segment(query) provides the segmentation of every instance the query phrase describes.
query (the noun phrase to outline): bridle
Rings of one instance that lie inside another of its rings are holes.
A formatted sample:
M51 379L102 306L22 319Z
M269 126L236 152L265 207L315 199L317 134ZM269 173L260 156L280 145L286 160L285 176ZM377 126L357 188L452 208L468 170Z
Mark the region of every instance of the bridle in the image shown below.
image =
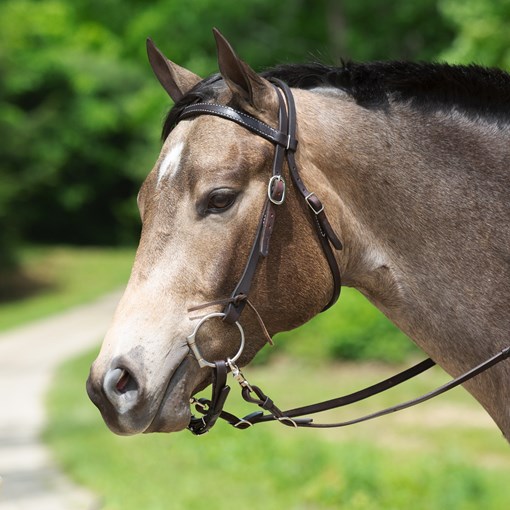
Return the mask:
M286 194L286 185L283 175L284 160L286 159L294 185L309 208L317 234L330 268L333 279L333 292L330 300L323 310L326 310L336 302L340 294L341 282L340 271L332 247L338 250L342 249L342 245L327 219L323 205L315 193L309 191L299 175L294 156L298 143L296 137L296 109L290 88L281 80L272 79L279 103L278 130L243 112L224 105L204 103L193 104L185 107L180 115L179 120L200 115L213 115L233 121L274 144L275 150L271 176L268 183L267 194L253 244L243 273L231 296L231 300L224 309L224 322L231 323L237 321L246 304L246 299L240 299L240 297L249 295L254 276L261 256L266 257L269 251L269 244L275 221L277 208L284 203Z
M299 174L294 157L298 144L296 137L296 111L293 96L289 87L280 80L271 78L279 102L278 130L244 112L227 106L208 103L198 103L185 106L177 121L200 115L213 115L232 121L272 143L275 147L272 171L268 184L266 197L251 250L242 275L230 297L203 304L189 309L191 311L219 304L225 304L223 311L211 313L201 318L187 341L201 368L208 367L213 369L211 400L191 398L195 408L203 416L191 418L188 429L196 435L205 434L220 417L236 428L244 429L256 424L275 420L292 427L324 428L341 427L365 421L413 406L439 395L463 383L500 362L510 357L510 346L467 372L425 395L359 418L342 422L321 424L303 416L341 407L360 401L394 387L418 375L436 364L429 358L406 370L374 385L348 395L303 407L283 411L258 387L248 382L235 363L242 354L245 342L243 329L238 319L247 303L256 312L248 297L260 258L268 256L270 239L274 227L277 208L285 202L286 185L283 175L284 162L286 161L294 187L308 206L319 241L331 271L333 282L332 296L323 311L335 304L340 294L341 284L340 270L333 249L342 250L342 244L329 223L322 203L315 193L308 191ZM224 322L236 325L240 333L240 346L236 355L223 361L210 362L203 358L196 343L196 336L203 323L214 318L221 318ZM240 385L243 399L264 409L241 418L222 410L230 389L226 382L229 370ZM264 329L263 321L257 313L259 321Z

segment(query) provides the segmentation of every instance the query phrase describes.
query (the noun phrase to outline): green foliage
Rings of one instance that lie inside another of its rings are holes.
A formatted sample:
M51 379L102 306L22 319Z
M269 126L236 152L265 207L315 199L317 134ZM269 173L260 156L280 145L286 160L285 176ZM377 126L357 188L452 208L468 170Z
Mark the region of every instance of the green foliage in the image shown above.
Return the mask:
M341 297L337 304L329 310L319 315L310 322L291 332L278 335L274 341L285 351L309 359L323 360L328 359L359 360L364 359L376 359L388 362L400 362L408 358L410 354L417 352L415 345L358 292L352 289L343 288Z
M504 439L494 429L478 428L468 420L462 420L463 412L484 412L471 401L466 409L452 393L443 397L456 419L448 425L442 425L434 435L428 429L432 420L393 420L389 417L353 428L330 431L295 430L273 423L240 432L219 422L210 434L196 437L186 432L128 437L116 437L106 428L97 411L87 399L83 384L94 354L90 353L61 367L49 397L50 421L45 435L64 468L77 481L97 493L105 510L221 509L230 505L268 510L290 509L401 510L412 508L416 510L444 509L453 510L507 510L509 494L507 481L509 463ZM324 397L326 389L334 388L336 393L353 379L360 383L362 367L358 366L350 371L341 366L336 369L331 365L295 370L280 364L247 371L250 381L261 385L276 401L312 394L311 398ZM238 413L247 410L233 390L227 407ZM437 410L429 416L440 416Z
M441 51L449 46L454 36L453 25L449 19L444 17L438 7L438 2L429 0L395 0L391 2L382 2L378 0L345 0L341 2L330 1L331 12L337 12L338 22L341 33L339 49L344 55L356 60L434 60Z
M139 224L134 197L157 154L161 119L170 102L154 79L146 61L144 41L149 34L176 61L202 75L216 71L214 42L209 28L216 25L227 34L243 57L257 69L283 62L309 60L313 55L338 62L340 56L357 58L390 57L428 57L443 47L450 38L450 31L435 13L435 4L422 0L410 4L401 0L388 6L373 1L292 0L276 3L265 0L192 0L184 4L175 0L157 0L148 4L132 0L46 0L4 0L0 5L0 136L0 264L4 267L12 258L12 249L17 238L32 241L112 244L136 241Z
M0 6L0 71L2 75L0 111L0 135L2 139L1 170L3 195L0 207L0 212L9 215L0 219L32 240L57 241L65 240L77 243L116 243L127 237L133 239L136 232L134 214L125 215L124 201L136 195L136 180L140 180L145 170L145 154L150 134L141 129L150 109L150 96L142 108L136 96L144 95L145 75L132 61L122 58L120 41L113 36L106 27L91 21L79 19L71 4L56 0L45 2L17 0L4 2Z
M456 29L456 36L451 46L447 48L441 53L441 57L449 61L464 64L474 62L489 66L499 67L510 70L510 0L471 0L467 2L459 2L455 0L440 0L440 6L445 18L450 19Z

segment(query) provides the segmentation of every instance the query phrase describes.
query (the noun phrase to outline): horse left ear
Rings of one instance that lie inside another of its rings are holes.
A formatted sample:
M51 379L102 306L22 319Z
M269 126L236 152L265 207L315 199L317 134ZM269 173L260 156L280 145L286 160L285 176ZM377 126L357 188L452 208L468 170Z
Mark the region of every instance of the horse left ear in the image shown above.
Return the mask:
M201 78L190 71L174 63L165 57L165 55L158 49L149 37L146 42L147 48L147 52L150 64L158 80L174 102L178 101L198 83L201 81Z
M247 109L263 110L264 102L268 96L268 90L271 90L271 86L268 81L258 75L252 68L239 58L228 41L218 30L214 28L213 33L216 41L218 58L218 62L220 73L233 93Z

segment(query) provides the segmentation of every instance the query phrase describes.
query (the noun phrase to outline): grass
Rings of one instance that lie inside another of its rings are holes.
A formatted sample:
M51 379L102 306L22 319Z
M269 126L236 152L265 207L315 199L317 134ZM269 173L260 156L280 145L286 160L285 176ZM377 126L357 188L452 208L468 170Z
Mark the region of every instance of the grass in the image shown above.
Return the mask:
M354 510L391 509L436 510L507 509L510 495L507 481L510 465L508 445L478 405L460 389L413 410L347 429L317 431L288 429L273 423L240 432L219 423L210 434L197 438L186 432L170 435L156 435L122 438L109 432L85 393L84 384L94 353L90 352L61 366L47 400L50 419L45 437L65 470L100 496L103 510L218 509L233 505L267 510L286 508L301 510L330 509ZM247 368L247 376L286 408L339 395L386 377L395 370L379 363L333 364L325 360L331 357L400 359L414 352L408 339L399 333L359 295L350 290L334 308L292 334L278 335L276 352L268 364ZM134 253L129 249L56 248L31 248L23 252L24 272L37 291L20 299L0 302L0 331L88 301L126 283ZM357 406L356 415L420 394L445 381L438 369L399 390ZM228 407L237 413L250 412L234 390ZM328 418L349 419L351 412L331 414Z
M48 399L50 419L45 436L63 467L78 482L89 487L99 495L104 510L217 509L234 506L268 510L286 508L298 510L332 509L351 510L480 510L507 510L510 499L508 476L510 469L510 452L496 427L465 391L457 389L432 403L351 428L320 431L290 429L276 424L261 425L245 431L238 431L220 423L208 434L197 438L185 431L177 434L119 437L108 431L98 412L86 398L84 383L94 353L88 353L61 366ZM319 398L331 398L387 376L396 369L380 364L326 364L319 361L312 364L286 357L273 359L269 365L248 368L245 374L284 407L311 402ZM443 382L446 376L438 369L403 388L359 405L355 412L360 413L415 395ZM238 413L250 411L234 389L227 407ZM329 418L349 417L351 412L334 412Z
M5 299L0 302L0 330L11 328L46 316L89 301L127 283L134 255L133 248L91 248L51 247L32 247L22 251L22 263L25 288L28 281L30 286L23 297L16 296L16 299Z

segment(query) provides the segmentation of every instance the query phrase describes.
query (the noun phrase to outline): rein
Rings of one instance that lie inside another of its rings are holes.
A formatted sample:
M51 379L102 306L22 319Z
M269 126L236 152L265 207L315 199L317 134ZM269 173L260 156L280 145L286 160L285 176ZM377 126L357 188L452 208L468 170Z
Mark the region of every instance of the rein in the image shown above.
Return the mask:
M369 387L344 396L310 405L283 411L257 386L250 384L235 363L243 352L245 341L243 328L238 320L246 305L254 312L268 342L273 343L260 316L248 297L260 258L268 255L270 238L273 230L277 207L284 203L286 192L286 184L282 175L285 159L294 185L308 206L319 241L331 271L333 282L332 296L323 311L332 306L340 296L341 282L340 270L333 251L342 249L342 243L333 230L326 216L323 205L315 193L309 191L300 177L294 157L298 144L296 137L296 108L290 88L281 80L271 79L279 101L278 130L243 112L221 104L197 103L185 107L178 120L201 115L212 115L233 121L274 144L275 148L272 172L267 189L267 195L247 263L240 279L229 298L220 299L190 308L188 311L195 311L215 305L225 305L223 311L210 313L201 318L187 341L201 368L213 368L211 399L190 399L200 417L192 416L188 428L194 435L201 435L209 431L219 418L239 429L245 429L255 424L274 421L293 427L322 428L342 427L369 420L417 405L458 386L500 362L510 357L510 346L484 362L436 389L419 397L352 420L334 423L314 423L312 419L304 416L338 408L358 402L394 387L420 374L434 366L435 362L429 358L408 369ZM214 318L220 318L227 323L236 325L240 333L240 346L236 355L223 361L210 362L204 359L196 343L196 336L203 323ZM241 393L244 400L263 409L240 418L222 409L231 388L226 384L229 370L241 387Z

